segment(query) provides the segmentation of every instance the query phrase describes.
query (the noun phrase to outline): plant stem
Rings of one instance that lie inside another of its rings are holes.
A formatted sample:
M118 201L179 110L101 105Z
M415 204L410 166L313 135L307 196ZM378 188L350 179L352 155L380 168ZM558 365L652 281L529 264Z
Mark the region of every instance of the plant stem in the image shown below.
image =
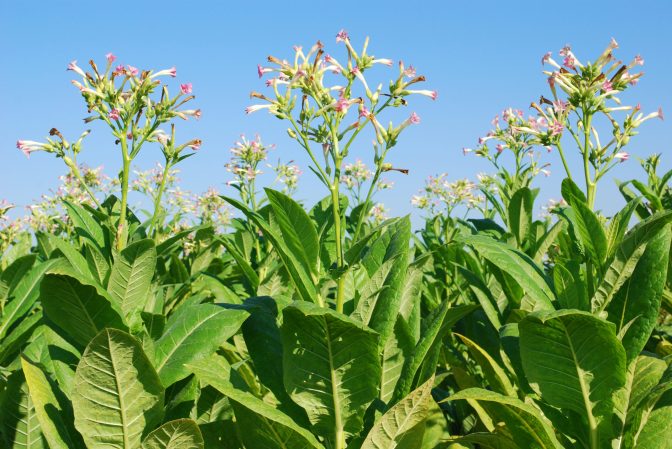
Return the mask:
M93 193L88 187L79 170L77 165L76 158L73 153L73 165L71 166L71 170L73 174L80 183L83 188L91 198L95 204L97 208L100 208L101 206L99 202Z
M130 166L131 160L128 153L128 145L127 140L124 136L121 141L123 160L121 187L121 207L117 233L117 250L120 251L126 247L127 237L126 223L127 219L127 202L128 198L129 176Z
M161 180L157 194L154 204L154 211L151 220L149 228L150 232L153 232L155 241L158 241L159 234L156 222L161 208L161 200L165 189L166 179L169 175L169 171L172 166L171 161L167 160L163 171Z
M589 113L585 113L583 121L584 129L584 146L583 151L584 173L586 188L588 206L592 209L594 204L595 190L596 186L591 178L589 165L590 147L590 133L592 117Z
M336 242L337 263L337 267L339 271L344 267L344 258L342 244L341 216L339 200L339 183L335 181L330 188L332 196L335 238ZM336 310L341 313L343 312L345 277L340 272L337 285Z
M560 141L558 141L556 146L565 170L568 178L572 181L572 176L565 157L563 148L562 147Z

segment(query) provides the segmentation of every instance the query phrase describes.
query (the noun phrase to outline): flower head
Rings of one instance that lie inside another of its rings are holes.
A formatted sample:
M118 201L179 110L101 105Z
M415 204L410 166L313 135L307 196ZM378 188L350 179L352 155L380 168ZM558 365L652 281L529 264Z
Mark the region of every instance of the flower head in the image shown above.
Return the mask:
M182 94L187 95L192 93L192 83L183 83L185 84L180 84L180 89Z
M343 29L342 29L337 33L336 38L336 42L344 42L349 39L349 36L347 32Z
M108 63L108 64L112 64L117 58L114 54L110 52L111 53L107 53L105 56Z

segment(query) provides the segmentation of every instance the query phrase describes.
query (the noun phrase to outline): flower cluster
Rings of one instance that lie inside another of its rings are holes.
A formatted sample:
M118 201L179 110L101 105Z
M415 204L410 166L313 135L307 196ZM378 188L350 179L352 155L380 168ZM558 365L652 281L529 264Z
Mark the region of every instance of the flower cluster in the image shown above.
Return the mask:
M411 89L426 79L422 76L417 76L413 67L407 67L400 61L398 77L390 82L388 92L383 93L383 83L374 86L366 77L368 70L377 65L392 66L393 60L373 57L367 53L368 38L360 51L356 51L346 31L340 31L335 41L345 44L348 59L341 61L326 52L322 43L318 41L306 54L301 47L294 47L295 53L292 62L271 56L267 59L271 65L266 67L258 66L259 77L270 75L265 84L274 91L270 96L255 92L250 95L265 102L248 107L246 113L266 109L277 117L290 121L292 126L288 131L310 154L325 183L330 184L328 177L329 167L323 170L310 147L311 140L321 146L328 166L330 158L336 168L340 170L340 163L347 155L353 139L367 124L372 124L378 144L390 148L395 144L401 131L412 124L419 123L419 117L414 113L395 127L391 122L386 128L377 117L382 110L390 106L394 107L405 106L409 95L422 95L435 99L437 95L435 91ZM326 74L334 74L337 80L332 84L326 82ZM355 121L348 121L341 127L352 110L356 116Z
M213 186L197 197L195 206L196 215L200 220L202 224L212 224L219 233L231 223L231 212L226 202L221 198L220 193Z
M435 176L431 176L425 181L425 185L418 195L414 195L411 200L412 205L427 212L429 216L450 215L457 206L464 206L468 209L479 208L480 204L485 203L485 198L478 194L479 186L473 182L467 179L462 179L450 182L447 178L447 174L445 173ZM482 176L483 186L490 188L492 181L491 177Z
M158 162L155 167L152 169L144 171L134 171L135 176L131 186L132 190L139 192L152 198L153 200L155 198L162 184L164 184L164 188L169 192L178 181L177 176L180 170L176 169L170 169L166 171L165 167Z
M383 203L376 203L370 208L368 216L373 225L379 225L388 218L389 209L385 207Z
M279 160L275 166L268 164L268 167L272 169L276 174L275 182L278 182L283 185L283 193L290 195L295 191L298 185L299 178L303 173L298 165L294 164L292 160L287 163L284 163Z

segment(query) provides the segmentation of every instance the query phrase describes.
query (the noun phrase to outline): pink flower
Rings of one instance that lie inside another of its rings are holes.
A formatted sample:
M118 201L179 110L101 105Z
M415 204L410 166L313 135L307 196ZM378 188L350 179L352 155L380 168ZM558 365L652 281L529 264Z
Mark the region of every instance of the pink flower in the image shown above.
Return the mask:
M560 122L556 121L554 121L550 128L551 132L551 135L554 136L561 134L564 129L564 127Z
M416 75L416 69L412 66L414 65L409 65L409 67L404 70L403 74L408 78L414 78Z
M619 47L618 43L612 36L609 46L611 49L615 49Z
M575 65L576 61L575 58L570 55L569 55L564 58L563 63L565 66L571 69L575 69Z
M664 116L663 112L662 107L659 107L658 111L657 112L657 116L662 120L664 120Z
M125 74L125 69L123 65L118 65L113 72L113 75L118 76Z
M111 53L107 53L105 56L108 63L108 64L112 64L117 58L114 54L110 52Z
M621 163L629 159L629 154L626 152L619 152L614 155L615 160L616 159L619 159Z
M365 106L361 105L360 104L359 117L362 118L368 118L370 113L370 112Z
M499 155L500 154L504 151L505 148L503 144L499 144L495 147Z
M644 64L644 60L642 56L640 55L636 55L634 59L634 64L637 65L643 66Z
M551 175L551 171L547 169L540 169L540 171L545 177L549 177Z
M376 64L377 63L385 65L389 67L390 67L393 65L393 61L390 59L383 58L379 59L374 59L372 62L372 64Z
M426 90L407 90L406 92L409 94L417 94L421 95L426 96L434 100L438 97L438 93L436 91Z
M414 112L413 112L407 120L411 123L409 124L419 124L421 120L420 119L419 115Z
M348 109L350 105L348 100L343 97L342 97L337 100L335 107L335 110L340 113L347 113Z
M68 65L66 70L73 71L79 74L80 76L85 77L85 73L84 72L81 68L77 66L77 61L73 59Z
M565 45L559 52L560 55L563 56L567 56L571 55L571 48L569 45Z
M120 114L118 109L114 108L108 113L108 118L112 120L117 120L120 118Z
M139 71L137 68L130 65L128 65L126 71L126 73L130 76L137 76L139 72Z
M562 113L566 111L568 104L568 103L562 100L558 100L553 102L553 107L556 113Z
M465 147L463 147L462 151L465 156L473 151L473 149Z
M270 109L271 105L269 104L266 104L262 105L252 105L245 108L245 114L250 114L258 111L264 109Z
M548 52L542 57L541 62L542 66L543 65L550 60L551 56L552 56L552 52Z
M349 39L348 33L343 29L342 29L337 33L336 38L336 42L344 42Z
M133 139L133 134L132 132L128 132L127 134L127 138L129 139Z
M182 94L187 95L192 93L192 83L183 83L185 84L180 84L180 89Z
M613 84L608 80L606 80L602 85L602 90L604 90L606 92L613 90Z
M272 71L274 69L262 67L261 65L257 65L257 71L259 78L262 78L265 73L268 73Z
M26 140L17 140L16 147L22 151L27 158L30 158L30 153L35 151L42 150L46 148L46 144L38 142Z

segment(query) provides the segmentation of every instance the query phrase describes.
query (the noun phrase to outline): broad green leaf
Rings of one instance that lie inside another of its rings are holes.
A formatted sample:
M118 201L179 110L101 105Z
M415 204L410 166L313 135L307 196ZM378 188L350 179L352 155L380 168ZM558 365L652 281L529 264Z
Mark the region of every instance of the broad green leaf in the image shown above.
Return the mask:
M547 254L549 249L556 241L556 240L565 228L565 222L560 220L559 220L546 232L542 238L537 241L535 246L534 251L533 259L535 263L540 264L542 263L543 259Z
M466 285L471 291L483 310L486 316L495 330L499 330L502 325L501 323L502 319L501 314L498 308L496 300L493 296L491 291L477 275L463 267L458 266L458 271L465 279Z
M9 449L49 449L47 443L43 437L35 408L28 390L23 371L16 371L8 377L5 389L0 396L0 437L4 440L3 447Z
M253 291L256 292L260 282L259 277L248 261L231 240L225 236L217 238L226 249L228 253L232 256L247 279L251 286Z
M521 449L515 442L508 437L499 433L494 433L477 432L457 437L452 437L447 441L460 444L464 443L468 445L472 445L479 444L478 448L499 449ZM460 446L463 447L473 447L471 446Z
M360 449L421 449L425 427L425 422L428 416L433 400L431 393L434 381L433 376L417 389L397 403L378 419L374 424L363 443Z
M670 438L670 430L672 422L672 400L667 400L664 404L655 406L657 407L652 409L648 415L645 423L638 435L636 448L657 449L672 449L672 438Z
M46 235L51 245L56 249L61 252L64 257L65 257L79 277L91 278L92 276L86 258L82 255L77 247L71 243L63 239L47 233Z
M587 251L588 255L597 268L600 270L607 256L607 238L604 231L604 228L597 215L583 202L576 202L575 204L559 213L563 217L568 220L569 224L573 227L574 233L580 241L583 248Z
M552 303L554 299L554 295L542 273L529 257L505 244L484 236L475 235L462 238L463 242L473 247L481 256L506 272L525 292L532 303L527 305L523 308L532 311L553 309Z
M531 191L528 187L523 187L515 192L509 201L508 210L508 217L509 227L515 238L519 248L523 249L527 235L532 223L533 196Z
M156 250L152 239L144 239L131 244L121 251L113 264L108 284L108 290L112 298L118 304L129 323L138 319L139 314L143 309L150 293L152 280L156 265Z
M34 405L36 415L45 439L51 449L70 449L83 447L83 442L72 426L72 410L69 402L64 401L64 397L42 369L34 363L21 356L21 364L32 401Z
M578 203L587 203L587 199L585 195L577 185L569 178L564 178L561 184L561 194L563 198L571 207Z
M290 250L283 238L261 215L251 210L242 203L234 199L222 196L223 199L240 211L261 230L266 238L270 241L280 257L298 293L302 300L312 302L317 302L317 291L311 273L305 269L304 265L300 261Z
M649 242L661 233L664 228L672 221L672 211L661 214L657 214L637 224L619 243L615 251L614 257L606 272L591 301L593 311L603 311L609 304L615 295L632 275Z
M54 259L45 262L37 264L25 274L17 284L4 308L2 316L0 318L0 341L5 336L9 328L18 320L30 311L38 297L43 276L49 269L57 263Z
M198 304L182 307L169 317L163 336L155 343L156 367L163 385L167 387L188 375L189 371L184 365L192 361L212 354L232 336L236 333L249 314L245 311L228 309L212 304Z
M585 417L589 423L594 423L595 417L611 412L610 400L615 391L624 386L626 373L625 350L616 337L615 326L586 312L571 310L562 310L557 312L534 314L528 315L519 324L521 356L524 370L528 381L534 390L549 404L553 406L574 411Z
M83 284L73 277L57 274L47 274L42 282L40 293L40 300L43 306L45 315L54 323L62 329L78 343L82 346L86 346L92 338L105 328L125 329L121 316L112 303L105 297L101 296L95 287ZM67 309L67 313L62 312Z
M667 368L665 361L654 356L641 354L629 366L625 387L619 391L614 400L615 410L620 422L615 431L615 441L614 448L618 449L630 447L635 447L635 442L642 428L646 423L646 419L660 396L651 394L661 380Z
M417 373L432 351L432 349L438 346L442 341L444 333L462 318L470 313L479 306L473 305L466 305L451 307L451 301L447 298L443 303L424 319L421 337L410 357L405 362L398 380L391 403L394 404L410 393L413 388Z
M143 434L161 421L163 413L164 390L154 368L143 351L139 341L124 332L114 329L104 329L88 345L77 367L72 397L76 428L81 434L89 448L112 447L123 449L137 449L140 445Z
M473 400L483 407L496 423L502 422L506 427L508 437L512 439L518 447L528 449L559 449L563 447L557 439L550 424L544 419L536 408L517 399L479 388L470 388L461 391L448 398L449 401L462 400Z
M361 295L352 316L379 333L381 346L383 346L392 332L399 312L406 275L408 269L409 243L411 232L410 218L407 216L387 226L384 233L372 243L368 253L360 260L368 275L368 281L359 292Z
M321 308L306 302L296 302L283 310L283 321L281 332L283 344L284 380L285 387L293 400L305 409L316 433L326 438L340 438L358 433L362 429L364 412L368 406L378 395L381 365L378 334L360 323L330 309Z
M190 419L179 419L167 422L157 429L151 432L145 439L142 444L142 449L203 449L204 445L203 438L196 422Z
M491 389L501 394L517 398L517 394L505 372L493 358L480 346L465 336L455 333L455 334L467 347L472 356L481 368L484 376L488 383Z
M68 215L77 233L82 239L91 241L93 243L99 248L105 248L105 240L103 228L89 212L80 206L66 200L64 200Z
M624 208L623 208L612 217L606 232L607 238L607 256L610 258L614 256L616 250L621 243L630 223L633 214L640 203L640 199L634 199L636 200L629 201Z
M314 224L301 205L288 196L278 191L266 187L265 191L273 211L274 218L276 219L284 241L291 253L300 260L306 270L314 275L317 275L317 268L319 249L317 231Z
M658 318L661 300L666 281L672 235L669 224L649 241L644 252L637 263L631 275L614 296L606 309L608 314L607 319L616 324L617 333L626 332L622 338L622 343L626 350L628 362L632 360L641 352L649 338Z
M590 307L586 285L581 272L581 265L573 260L564 262L558 261L553 268L553 275L554 285L559 305L564 309L576 309L585 311L589 311Z
M249 393L237 389L222 377L220 373L202 366L192 366L190 368L201 382L215 388L230 399L234 407L234 411L237 418L241 436L247 446L257 449L276 449L280 448L295 449L319 449L324 448L309 431L300 427L286 415L274 407Z
M30 315L25 316L9 333L6 338L0 340L0 366L4 365L14 358L20 350L22 346L26 344L33 334L36 329L42 322L42 313L37 312Z
M14 261L4 270L0 273L0 316L2 316L3 310L9 296L18 283L22 280L24 276L34 264L36 260L36 254L29 254L18 258Z
M415 348L415 342L410 330L406 322L402 316L398 316L393 333L389 337L383 349L380 389L379 398L385 403L389 402L393 395L405 364L411 357Z

